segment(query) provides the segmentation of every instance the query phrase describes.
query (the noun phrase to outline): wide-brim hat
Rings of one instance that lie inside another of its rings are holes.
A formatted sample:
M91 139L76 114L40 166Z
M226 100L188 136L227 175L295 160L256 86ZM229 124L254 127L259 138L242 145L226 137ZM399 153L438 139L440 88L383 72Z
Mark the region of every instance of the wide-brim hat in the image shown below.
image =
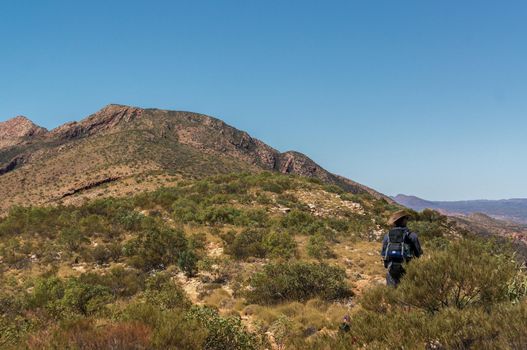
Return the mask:
M399 210L391 215L388 221L388 224L391 225L395 224L399 219L406 217L410 217L411 215L405 210Z

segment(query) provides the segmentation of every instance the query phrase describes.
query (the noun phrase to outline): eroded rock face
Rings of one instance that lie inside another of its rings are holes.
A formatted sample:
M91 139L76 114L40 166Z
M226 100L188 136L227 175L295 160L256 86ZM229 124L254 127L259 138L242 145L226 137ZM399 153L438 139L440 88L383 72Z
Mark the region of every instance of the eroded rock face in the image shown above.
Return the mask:
M116 105L111 104L102 109L79 122L73 122L67 123L52 130L49 134L49 138L54 138L64 140L93 135L109 130L114 130L123 124L130 122L141 116L143 110L139 108L126 106Z
M18 116L4 122L0 122L0 149L10 147L22 143L27 140L47 133L46 129L36 125L27 118L23 116Z
M22 154L15 157L5 164L0 164L0 175L2 175L14 170L18 167L22 166L25 163L29 160L30 156L25 154Z

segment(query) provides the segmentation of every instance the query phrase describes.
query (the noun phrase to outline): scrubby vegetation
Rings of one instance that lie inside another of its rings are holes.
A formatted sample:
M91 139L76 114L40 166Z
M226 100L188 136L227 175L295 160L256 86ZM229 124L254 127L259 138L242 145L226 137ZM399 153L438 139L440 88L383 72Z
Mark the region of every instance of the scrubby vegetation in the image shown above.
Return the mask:
M270 264L266 265L262 271L251 277L250 282L251 290L246 294L249 302L260 304L269 304L281 302L287 300L305 301L311 298L318 297L325 300L334 300L352 295L345 282L345 271L337 267L330 266L326 264L317 264L301 262L294 262L292 263L286 263Z
M396 290L375 286L383 281L384 270L378 255L387 217L398 207L367 195L348 194L337 187L324 185L317 180L264 173L219 176L201 180L184 180L173 186L127 198L94 200L79 206L36 207L16 207L0 220L0 349L100 349L258 349L268 347L308 349L398 348L439 349L525 348L527 323L527 280L521 262L509 247L476 239L436 212L413 213L412 229L418 231L423 240L426 256L409 264L401 286ZM348 313L352 316L351 331L345 334L337 331L341 318Z
M494 243L473 238L450 242L444 247L426 257L407 265L407 273L398 289L381 286L372 288L360 298L361 307L351 315L351 332L335 337L321 337L309 343L296 340L291 341L291 348L314 349L396 348L423 349L525 349L527 345L527 310L526 295L527 277L514 253Z

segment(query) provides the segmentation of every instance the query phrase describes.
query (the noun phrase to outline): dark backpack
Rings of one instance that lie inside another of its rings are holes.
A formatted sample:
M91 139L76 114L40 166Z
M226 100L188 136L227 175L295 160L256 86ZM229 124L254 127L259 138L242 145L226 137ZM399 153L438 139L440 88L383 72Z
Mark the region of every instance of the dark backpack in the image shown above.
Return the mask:
M411 246L409 243L409 239L410 231L406 228L395 228L390 230L388 234L388 241L384 255L384 260L394 262L401 262L409 260L413 257Z

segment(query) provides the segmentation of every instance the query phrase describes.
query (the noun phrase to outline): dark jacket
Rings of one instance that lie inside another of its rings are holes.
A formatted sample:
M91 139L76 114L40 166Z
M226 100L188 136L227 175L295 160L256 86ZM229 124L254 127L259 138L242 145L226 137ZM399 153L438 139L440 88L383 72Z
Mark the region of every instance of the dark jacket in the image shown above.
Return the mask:
M421 256L423 253L418 237L415 233L411 232L406 228L407 229L409 233L407 236L405 243L409 244L410 248L412 251L412 255L417 258ZM388 233L384 236L381 254L384 258L389 239L388 237Z

